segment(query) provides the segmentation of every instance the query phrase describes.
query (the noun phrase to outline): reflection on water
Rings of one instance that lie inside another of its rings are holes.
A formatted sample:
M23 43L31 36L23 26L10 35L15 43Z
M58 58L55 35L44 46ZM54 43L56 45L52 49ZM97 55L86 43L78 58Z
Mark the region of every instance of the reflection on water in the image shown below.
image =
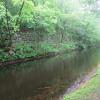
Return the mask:
M25 63L13 65L2 68L0 68L0 100L52 100L57 100L59 99L55 99L60 95L63 94L67 88L71 86L75 81L75 80L79 79L81 80L84 76L94 69L97 64L100 63L100 49L91 49L91 50L74 53L71 55L65 54L50 58L46 59L39 60L37 61L33 61Z

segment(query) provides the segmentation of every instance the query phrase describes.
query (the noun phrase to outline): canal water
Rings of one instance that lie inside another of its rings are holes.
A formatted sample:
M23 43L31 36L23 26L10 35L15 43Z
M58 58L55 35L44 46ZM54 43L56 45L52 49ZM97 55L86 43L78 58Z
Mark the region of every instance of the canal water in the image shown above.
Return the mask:
M96 67L100 62L100 49L95 48L93 49L86 50L79 52L74 52L70 54L65 53L54 57L33 61L28 62L19 64L10 65L3 67L0 68L0 100L59 100L58 98L68 91L66 90L74 84L76 80L81 80L83 79L85 75L87 75L94 69L96 69Z

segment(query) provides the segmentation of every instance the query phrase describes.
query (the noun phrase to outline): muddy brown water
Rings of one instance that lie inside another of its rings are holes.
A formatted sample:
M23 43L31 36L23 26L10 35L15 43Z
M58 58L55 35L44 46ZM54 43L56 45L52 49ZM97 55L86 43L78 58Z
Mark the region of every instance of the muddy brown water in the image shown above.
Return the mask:
M70 54L67 54L65 51L65 54L59 55L54 57L43 59L36 61L32 61L24 63L18 64L10 65L3 67L0 68L0 100L59 100L58 98L64 94L65 92L66 94L67 89L74 84L76 80L82 80L84 77L86 75L92 71L100 62L100 49L94 48L95 49L91 49L79 52L74 52Z

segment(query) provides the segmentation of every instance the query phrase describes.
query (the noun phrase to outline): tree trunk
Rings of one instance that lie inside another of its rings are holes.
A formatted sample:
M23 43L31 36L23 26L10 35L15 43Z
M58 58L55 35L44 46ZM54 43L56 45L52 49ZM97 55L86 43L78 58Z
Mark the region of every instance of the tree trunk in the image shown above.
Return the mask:
M7 37L9 40L8 42L10 43L8 44L11 48L12 43L12 35L10 29L9 22L8 11L7 0L5 0L4 3L6 11L5 15L6 17L6 26L8 34Z

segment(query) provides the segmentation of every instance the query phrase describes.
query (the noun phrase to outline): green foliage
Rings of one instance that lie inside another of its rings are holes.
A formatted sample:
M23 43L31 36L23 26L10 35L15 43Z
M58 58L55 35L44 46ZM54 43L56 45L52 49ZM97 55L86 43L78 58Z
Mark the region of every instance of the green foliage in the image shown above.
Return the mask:
M41 52L51 52L68 49L79 48L84 48L95 45L99 40L100 42L99 33L99 27L97 28L98 25L96 26L97 21L96 20L95 14L88 10L86 12L83 8L83 4L77 0L65 0L38 0L7 0L7 8L4 4L4 1L1 0L0 3L0 45L4 50L6 47L10 47L8 51L6 50L7 57L10 49L11 51L11 45L13 45L13 37L15 33L20 36L20 32L25 32L30 31L32 32L34 36L34 41L31 41L31 47L29 43L21 45L19 44L24 41L23 40L18 42L18 45L16 45L13 51L14 51L15 55L11 55L16 58L22 58L34 56L39 50L39 54ZM97 0L85 0L85 2L92 3L96 1ZM38 37L38 39L34 34L35 33L36 33ZM8 20L8 26L7 23L7 18ZM4 54L1 56L5 57ZM9 29L7 28L9 25ZM2 51L3 53L6 51ZM7 11L7 16L6 14ZM55 38L50 38L53 37ZM43 39L45 38L46 40Z
M3 5L2 4L1 2L0 4L0 31L2 32L3 31L4 23L5 13L5 9Z
M33 18L35 19L33 19L35 23L36 26L34 26L35 30L39 30L40 32L43 31L45 32L43 33L55 33L55 27L57 22L58 12L53 9L51 9L47 7L43 7L39 6L40 7L35 8L33 15Z
M1 2L0 5L0 47L5 48L6 47L10 47L12 44L12 37L14 33L18 30L18 25L14 25L16 24L16 21L14 21L18 18L16 16L12 16L9 10L4 6L4 2Z
M31 45L32 44L22 43L20 44L16 44L16 46L13 51L15 53L15 57L18 59L19 58L24 58L31 57L37 55L36 51L35 51Z

